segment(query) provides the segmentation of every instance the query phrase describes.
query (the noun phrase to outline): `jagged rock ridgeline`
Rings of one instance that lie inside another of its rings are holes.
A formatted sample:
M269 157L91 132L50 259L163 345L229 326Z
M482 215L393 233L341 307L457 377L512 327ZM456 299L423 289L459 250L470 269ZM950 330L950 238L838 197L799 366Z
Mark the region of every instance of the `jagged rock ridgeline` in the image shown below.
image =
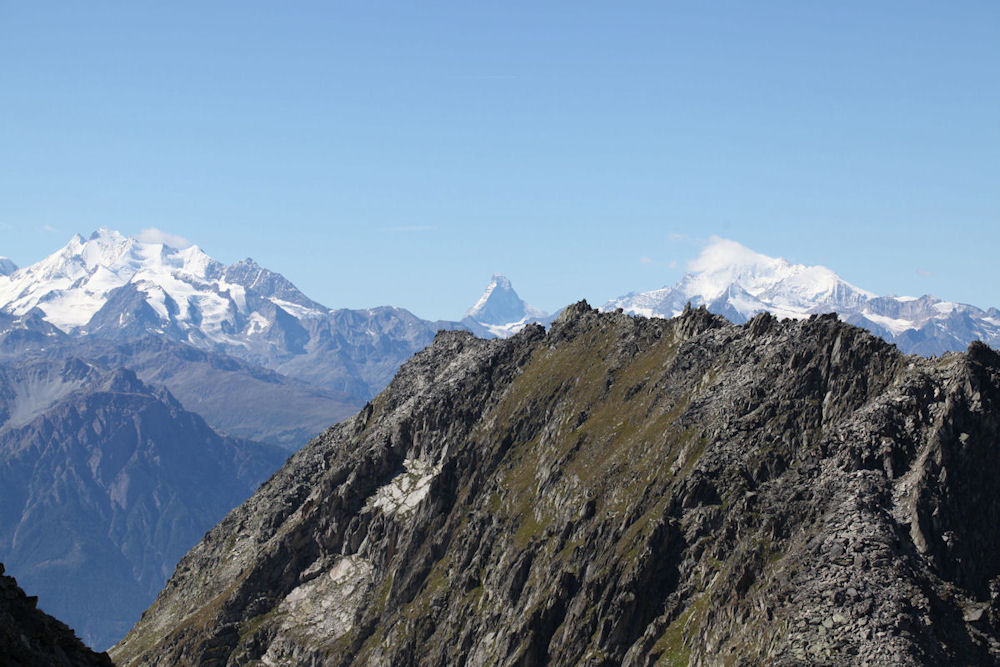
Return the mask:
M4 565L0 562L0 664L14 666L44 665L54 667L88 667L92 666L111 667L112 663L106 653L96 653L85 646L65 624L49 616L37 608L37 597L28 597L13 578L5 575Z
M780 322L764 314L739 327L698 308L669 321L596 312L583 303L568 307L548 332L532 325L511 339L484 341L463 333L444 333L402 368L390 386L355 417L332 428L303 448L250 499L214 528L184 559L142 621L111 652L118 664L555 664L559 665L746 664L972 664L1000 659L1000 478L1000 356L982 344L937 360L906 356L872 335L827 316Z
M601 308L608 311L621 308L626 312L643 316L674 317L689 303L706 308L736 323L744 323L759 312L768 312L778 317L803 318L816 314L835 312L846 322L862 327L895 344L904 352L925 355L938 355L948 351L962 351L971 341L980 340L994 346L1000 345L1000 311L995 308L984 310L970 305L946 301L930 295L920 297L880 296L851 284L826 267L793 264L782 258L770 257L753 251L734 241L713 236L700 255L688 265L689 272L674 286L640 293L634 292L608 302Z

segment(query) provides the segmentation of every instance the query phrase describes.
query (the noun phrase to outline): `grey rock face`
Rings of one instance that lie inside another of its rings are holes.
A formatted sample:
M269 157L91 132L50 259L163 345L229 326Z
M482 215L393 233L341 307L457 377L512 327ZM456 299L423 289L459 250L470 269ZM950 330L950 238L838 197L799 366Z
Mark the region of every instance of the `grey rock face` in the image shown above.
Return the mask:
M761 314L740 327L698 308L669 321L598 313L582 303L567 308L547 333L536 325L507 340L482 341L462 333L444 333L400 370L390 386L355 417L330 429L302 449L248 501L231 513L185 556L158 599L111 655L120 664L618 665L687 664L983 664L1000 657L1000 355L982 344L941 359L909 358L870 334L825 315L791 323Z
M85 646L66 625L37 609L37 598L27 596L12 576L4 576L5 566L0 562L0 660L5 665L43 665L55 667L85 667L94 666L111 667L112 663L106 653L95 653Z
M0 557L25 586L38 595L44 608L73 625L87 643L103 649L121 638L162 586L179 558L226 512L249 495L286 457L278 448L218 436L198 416L184 410L168 392L144 385L130 370L106 370L78 359L0 365Z

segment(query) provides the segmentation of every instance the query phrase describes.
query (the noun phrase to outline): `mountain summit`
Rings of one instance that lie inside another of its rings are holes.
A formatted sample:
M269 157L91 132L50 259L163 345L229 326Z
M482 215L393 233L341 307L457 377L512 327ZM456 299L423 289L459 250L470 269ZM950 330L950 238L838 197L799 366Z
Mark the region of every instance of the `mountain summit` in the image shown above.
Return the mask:
M21 316L37 306L43 311L48 322L68 332L87 327L108 305L124 300L132 304L131 312L123 313L140 327L154 329L173 329L177 338L206 339L220 343L231 342L234 334L263 328L262 318L252 316L261 310L262 299L297 315L323 315L326 309L308 299L283 278L274 273L262 278L260 266L248 271L247 260L228 267L207 255L195 244L180 249L160 242L148 242L101 227L86 239L76 234L65 247L41 261L9 276L0 277L0 303L6 311ZM126 320L118 320L115 325L120 327Z
M508 278L498 272L492 278L481 297L465 314L462 321L475 333L482 336L506 337L515 333L531 322L547 323L552 319L548 314L525 303L514 290Z
M0 316L19 318L31 312L40 313L46 322L77 339L125 341L154 337L192 345L203 350L227 355L339 394L357 408L382 389L403 361L430 342L438 329L460 327L456 322L427 322L400 308L383 307L360 310L330 309L308 298L285 277L267 269L248 258L228 266L183 239L150 229L132 238L103 227L87 238L76 234L65 247L37 263L0 278ZM353 410L329 418L343 418Z
M866 328L909 353L934 354L964 349L970 341L978 339L995 346L1000 344L1000 313L995 309L984 311L973 306L944 301L933 296L913 297L880 296L851 284L826 267L796 264L756 252L732 240L713 237L700 255L688 265L689 271L676 285L646 292L632 293L607 302L601 309L608 311L620 308L631 314L670 318L679 315L687 304L703 306L735 323L744 323L760 312L768 312L780 318L802 319L814 314L836 312L844 321Z

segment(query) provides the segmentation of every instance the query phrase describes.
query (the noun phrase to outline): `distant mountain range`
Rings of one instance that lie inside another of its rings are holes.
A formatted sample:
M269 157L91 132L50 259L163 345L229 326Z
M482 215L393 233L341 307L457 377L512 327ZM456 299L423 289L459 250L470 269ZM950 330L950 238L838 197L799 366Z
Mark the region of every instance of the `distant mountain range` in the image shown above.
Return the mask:
M972 340L980 340L994 347L1000 346L1000 312L995 308L984 310L973 306L946 301L932 296L913 297L879 296L850 284L826 267L795 264L755 252L731 240L715 238L689 267L690 271L676 285L646 292L632 293L608 302L601 309L607 311L620 308L631 314L669 318L680 314L687 303L703 306L735 323L744 323L756 314L766 311L780 318L802 319L811 315L836 312L842 320L869 330L908 353L935 355L954 350L964 350Z
M134 369L144 381L161 384L221 432L295 448L327 426L349 416L388 383L399 364L428 343L439 328L459 328L457 323L425 321L400 308L385 307L363 310L331 310L307 298L291 282L247 259L226 267L194 246L178 248L128 237L103 228L86 239L76 235L64 248L35 264L0 277L0 358L51 357L71 355Z
M126 632L172 572L176 561L217 521L252 492L287 458L287 452L272 446L219 436L198 416L184 409L167 391L144 384L129 369L106 369L79 358L0 364L0 558L24 585L40 596L43 608L71 625L90 645L104 649Z
M388 306L359 310L327 308L303 294L290 281L247 258L228 266L214 259L194 245L182 248L140 240L103 227L87 238L75 235L66 246L36 264L19 269L7 259L0 277L0 356L60 358L69 354L135 370L144 381L165 385L188 408L196 411L219 431L294 448L323 428L352 414L388 384L400 364L428 344L439 329L467 329L483 337L509 336L530 322L548 323L553 317L522 302L504 276L495 275L477 303L459 321L427 321L404 309Z
M196 246L176 248L160 243L144 242L103 227L86 239L77 235L61 250L35 264L0 278L0 309L14 316L25 316L38 308L46 322L77 338L123 340L151 335L234 357L336 393L339 401L350 404L348 412L337 410L336 419L353 412L388 383L400 363L430 342L438 328L459 328L456 322L427 322L400 308L384 307L362 310L330 310L305 296L283 276L263 268L249 258L226 267Z

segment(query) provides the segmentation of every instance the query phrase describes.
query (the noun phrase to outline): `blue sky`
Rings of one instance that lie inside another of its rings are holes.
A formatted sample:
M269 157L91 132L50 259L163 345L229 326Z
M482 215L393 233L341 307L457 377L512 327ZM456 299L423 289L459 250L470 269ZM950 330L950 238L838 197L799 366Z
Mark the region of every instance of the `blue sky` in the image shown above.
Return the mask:
M595 304L627 292L672 284L712 233L799 263L823 263L861 287L880 293L930 294L983 306L1000 305L1000 281L995 280L1000 231L1000 2L860 2L440 3L108 2L0 2L0 252L24 266L59 248L73 234L107 226L129 234L153 226L190 239L224 262L248 256L286 275L310 296L333 307L404 306L427 318L456 318L475 300L493 272L504 272L526 300L550 310L585 296Z

